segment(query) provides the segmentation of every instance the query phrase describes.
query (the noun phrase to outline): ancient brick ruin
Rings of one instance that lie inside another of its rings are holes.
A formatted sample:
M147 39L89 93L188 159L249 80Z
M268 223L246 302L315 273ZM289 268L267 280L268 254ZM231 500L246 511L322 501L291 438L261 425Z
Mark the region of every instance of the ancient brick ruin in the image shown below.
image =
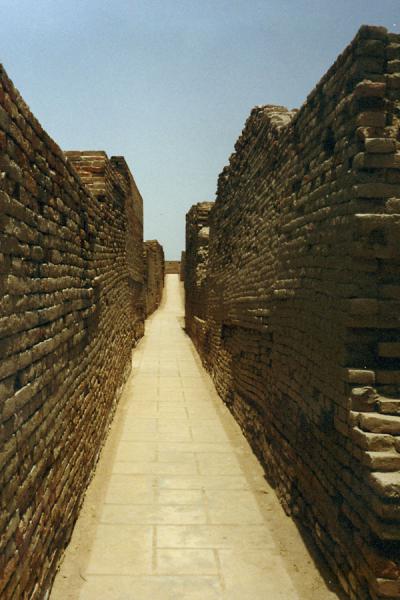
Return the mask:
M145 311L146 317L152 314L157 309L160 304L164 285L165 272L164 254L163 249L157 240L144 241L144 257L145 273L144 277L145 283Z
M179 273L180 279L180 281L184 281L185 268L186 252L182 250L181 254L180 269Z
M180 272L180 261L167 261L169 260L165 261L165 274L179 274Z
M110 422L122 386L130 370L132 349L143 334L145 311L142 199L124 159L120 157L108 158L104 152L69 152L66 156L40 126L2 69L0 75L0 205L1 209L0 262L0 349L1 442L0 595L3 600L14 598L43 598L50 587L61 552L69 538Z
M213 203L209 202L202 202L192 206L186 217L186 247L184 269L183 268L185 293L185 329L194 341L202 357L207 353L205 345L207 326L206 320L207 302L207 282L206 278L207 272L209 241L209 216Z
M362 27L352 43L346 48L297 112L270 105L254 108L235 147L235 152L219 178L217 199L210 213L210 204L197 204L188 212L185 278L187 327L220 394L244 430L287 511L307 525L324 556L352 600L400 598L400 137L400 37L377 27Z
M103 151L63 152L42 128L0 67L0 441L0 598L41 600L50 588L61 553L69 538L131 364L131 352L144 333L144 321L160 304L165 273L184 273L186 313L185 326L217 388L250 441L287 512L304 524L351 600L400 600L400 37L377 27L363 27L297 111L270 105L254 108L219 180L216 203L202 202L191 207L186 220L186 249L180 261L164 261L163 249L155 239L143 243L143 202L124 157L109 157Z

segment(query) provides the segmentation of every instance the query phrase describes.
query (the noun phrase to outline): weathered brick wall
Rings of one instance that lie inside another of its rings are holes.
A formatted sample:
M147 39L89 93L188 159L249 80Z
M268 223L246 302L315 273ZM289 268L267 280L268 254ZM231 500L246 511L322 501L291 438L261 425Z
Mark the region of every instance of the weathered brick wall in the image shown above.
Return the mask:
M281 107L266 106L254 109L219 180L217 198L211 217L207 278L206 343L202 356L222 397L230 407L259 456L286 509L308 525L319 547L351 599L400 598L400 316L400 147L399 138L400 92L400 37L381 28L363 27L296 113ZM189 306L197 299L187 299Z
M186 216L186 247L184 271L185 303L185 329L192 339L201 355L205 355L207 351L205 347L207 326L206 321L207 297L207 282L206 278L207 272L209 237L209 218L213 202L201 202L191 207Z
M78 173L83 184L97 200L102 210L102 220L97 227L98 242L94 247L94 261L97 267L96 280L104 283L102 301L107 305L121 303L130 309L131 313L129 326L132 330L135 339L139 339L144 334L145 303L143 245L143 201L123 156L108 158L104 151L70 151L65 153L68 159Z
M165 274L179 274L180 272L180 262L178 261L165 261Z
M163 292L165 275L165 271L164 252L162 247L157 240L149 240L145 242L143 251L144 255L145 273L145 296L146 316L148 316L154 312L159 306L161 302Z
M44 131L1 68L0 75L0 200L1 209L0 256L0 473L0 598L5 599L38 599L44 597L51 584L62 549L68 540L107 429L119 391L130 368L131 350L143 331L143 306L142 201L123 159L108 159L104 153L72 153L68 161L60 149Z
M185 251L182 251L181 253L180 270L180 274L179 272L180 277L180 281L184 281L185 265Z

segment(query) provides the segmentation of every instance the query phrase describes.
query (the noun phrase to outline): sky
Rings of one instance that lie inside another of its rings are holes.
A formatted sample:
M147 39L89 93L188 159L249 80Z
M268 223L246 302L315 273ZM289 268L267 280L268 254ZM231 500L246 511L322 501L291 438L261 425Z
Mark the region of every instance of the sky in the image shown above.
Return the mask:
M124 155L144 200L144 239L158 239L164 247L167 260L178 260L185 243L185 214L195 202L215 200L218 175L226 164L252 107L261 104L281 104L291 108L300 107L312 89L363 24L385 25L392 32L400 32L400 0L15 0L0 0L1 18L0 61L41 124L63 150L105 150L109 156Z

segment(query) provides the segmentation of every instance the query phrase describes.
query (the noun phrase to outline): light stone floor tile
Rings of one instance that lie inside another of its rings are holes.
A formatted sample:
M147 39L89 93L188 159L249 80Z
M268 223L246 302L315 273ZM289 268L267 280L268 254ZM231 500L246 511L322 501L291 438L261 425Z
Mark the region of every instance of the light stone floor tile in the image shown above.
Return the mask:
M190 431L182 431L176 430L178 431L172 431L159 432L156 439L160 442L189 442L191 439L191 435Z
M150 363L146 363L142 362L140 370L141 373L145 375L148 374L152 376L159 371L159 365L157 364L153 365Z
M223 596L220 579L215 576L179 576L125 577L118 578L106 576L89 576L86 582L82 582L83 586L79 596L67 596L62 600L111 600L221 600Z
M187 408L187 402L183 399L174 400L166 401L161 397L158 402L157 411L158 409L158 418L171 419L177 420L181 419L188 420L189 416Z
M197 461L195 453L183 450L179 451L178 449L174 450L160 448L161 444L159 444L159 448L157 453L159 462L186 463L193 464L197 465Z
M265 600L270 598L274 600L300 600L284 567L282 559L278 556L252 549L234 549L218 550L219 559L226 588L226 600L243 600L251 592L250 600Z
M161 489L158 493L157 501L161 504L175 504L192 505L203 504L205 499L201 490L177 490Z
M157 388L158 382L158 378L153 374L141 374L140 372L135 375L135 378L130 381L128 389L130 390L134 390L138 393L139 390L144 392L148 391L149 393L155 388Z
M229 491L223 490L206 490L206 495L208 503L208 511L211 523L216 524L234 524L238 522L247 525L264 523L264 518L255 499L253 491L241 491L233 490Z
M197 456L200 474L205 475L209 474L214 475L233 475L238 474L239 476L242 472L241 467L234 453L229 455L218 453L202 453Z
M122 525L157 524L197 524L206 522L206 513L203 506L195 505L150 505L146 506L140 505L119 505L105 504L101 516L101 523Z
M181 453L189 452L198 454L203 452L222 453L233 453L234 449L229 442L212 443L206 442L202 443L192 442L182 442L178 443L170 442L159 442L157 445L159 452L164 451L171 451Z
M121 433L121 441L140 442L147 442L151 443L159 439L157 432L145 432L141 431L133 430L126 426L123 429Z
M158 425L158 431L161 433L172 433L174 432L187 435L188 439L191 439L191 431L188 425L188 421L182 419L164 418L160 418Z
M178 419L183 417L183 419L187 418L187 414L186 409L183 403L165 402L159 402L158 407L158 412L160 416L164 416L172 418L173 417Z
M192 376L188 377L184 376L181 377L181 384L184 390L193 390L191 389L198 390L206 390L206 388L203 382L201 375L197 376L199 377Z
M161 548L183 547L192 548L219 548L248 547L253 548L268 547L268 551L277 552L270 529L265 525L243 525L239 524L231 525L210 525L182 525L178 526L168 525L157 525L157 545Z
M189 377L191 377L200 378L202 375L200 371L195 364L192 368L191 368L184 366L179 365L181 366L177 367L179 368L179 373L182 378Z
M199 476L172 477L158 477L158 483L159 487L165 489L209 489L232 490L246 490L250 488L250 484L244 475L234 476Z
M181 391L182 389L182 378L179 376L165 376L160 378L159 379L159 386L165 390L174 390Z
M158 450L156 444L146 443L131 441L122 441L122 439L116 451L115 458L116 461L145 461L149 462L157 460Z
M183 329L183 308L178 279L168 275L163 304L146 323L146 335L132 355L133 370L120 402L109 438L101 455L96 474L90 486L69 548L51 594L51 600L333 600L338 597L325 587L293 525L290 534L296 541L296 550L292 552L292 543L286 539L287 521L265 479L261 468L229 411L217 397ZM304 588L303 573L313 568L313 575Z
M111 475L107 485L106 494L104 499L105 503L118 504L142 504L147 505L154 503L155 491L152 485L152 479L135 476L120 474L115 473Z
M139 418L135 417L133 413L127 413L124 428L127 430L134 432L153 433L157 431L157 420L154 418Z
M159 549L156 553L156 569L159 574L170 575L175 575L179 574L186 575L212 575L218 573L218 566L216 560L215 553L209 549Z
M186 400L183 391L179 390L164 390L159 387L158 396L158 402L176 403L183 404Z
M153 399L151 402L144 401L136 402L132 398L132 401L127 404L124 411L125 419L131 419L133 416L135 419L152 418L157 418L152 415L147 413L152 413L156 414L158 409L158 401Z
M152 393L151 398L147 399L137 398L134 394L128 398L128 400L125 406L121 407L121 411L124 415L128 416L134 414L137 419L141 410L151 408L156 410L158 406L158 400L154 393Z
M152 475L190 475L197 474L198 471L196 463L192 463L178 462L174 463L170 462L158 462L123 461L114 463L113 473Z
M183 390L183 395L184 393L185 398L192 399L196 399L210 401L210 396L209 392L205 386L199 386L199 385L195 387L197 388L187 388Z
M195 442L207 442L220 441L224 441L228 440L226 433L222 429L204 428L200 428L196 426L192 428L192 437Z
M191 421L196 420L199 422L205 420L210 420L217 419L218 416L214 408L208 406L204 407L197 406L193 405L187 405L187 411L188 417ZM230 442L227 440L228 444Z
M131 525L125 525L121 527L114 524L99 524L96 531L96 535L90 555L89 562L85 572L89 574L125 575L133 573L138 574L150 574L152 570L152 550L151 546L153 534L153 528L142 524L133 526ZM141 552L136 551L141 547Z

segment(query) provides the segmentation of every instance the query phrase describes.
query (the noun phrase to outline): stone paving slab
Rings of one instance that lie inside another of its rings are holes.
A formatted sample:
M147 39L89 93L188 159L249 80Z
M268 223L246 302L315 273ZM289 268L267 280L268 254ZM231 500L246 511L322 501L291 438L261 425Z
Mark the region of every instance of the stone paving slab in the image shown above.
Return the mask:
M180 284L177 275L168 275L164 303L146 324L146 335L134 353L132 376L128 382L72 538L51 594L51 600L329 600L339 597L326 573L323 579L293 522L285 516L258 463L235 421L217 396L181 326L182 304Z

